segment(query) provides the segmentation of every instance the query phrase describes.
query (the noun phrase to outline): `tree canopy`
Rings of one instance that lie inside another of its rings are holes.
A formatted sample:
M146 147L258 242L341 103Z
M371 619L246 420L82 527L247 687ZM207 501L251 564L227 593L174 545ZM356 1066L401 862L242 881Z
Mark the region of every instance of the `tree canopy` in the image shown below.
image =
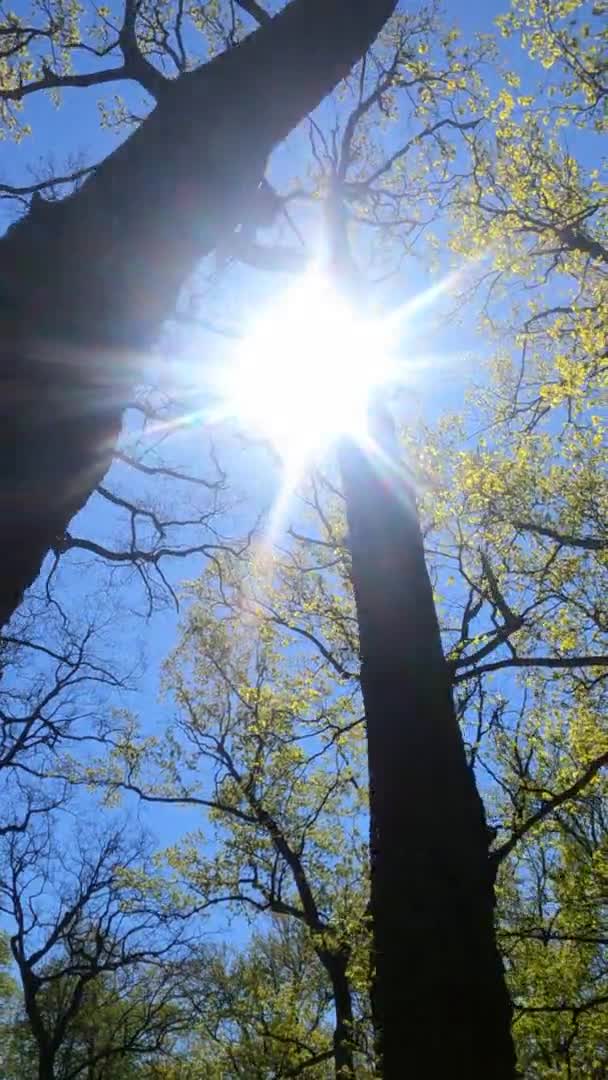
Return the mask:
M7 1077L197 1079L377 1076L369 867L369 799L352 542L335 454L311 461L281 519L273 502L282 474L275 450L237 424L206 426L205 394L192 392L191 350L223 365L259 307L314 258L329 198L338 190L350 246L374 305L407 305L402 361L389 402L418 512L449 678L467 759L485 808L488 876L495 879L497 939L513 1004L513 1035L522 1076L546 1080L608 1075L607 773L606 674L608 667L606 441L606 188L598 144L606 129L606 5L578 0L514 0L490 34L469 38L443 23L434 8L397 12L378 42L299 133L286 160L270 159L270 216L258 227L232 217L221 238L197 237L198 254L216 249L167 309L162 352L120 400L130 408L108 477L97 476L93 507L57 535L43 575L2 636L0 773L9 808L0 821L0 901L6 935L0 938L1 1068ZM127 80L145 90L144 107L127 86L100 114L111 132L145 131L148 108L215 56L228 56L245 31L275 12L271 4L138 5L86 11L53 3L25 16L3 13L2 121L7 139L27 140L29 97ZM130 637L138 625L166 627L160 704L129 698L140 673ZM2 193L22 204L41 190L47 199L99 172L91 162L74 160L26 185L4 184ZM169 830L157 844L116 820L122 812ZM107 827L78 833L69 822L92 811ZM83 600L74 582L89 574L97 601ZM32 222L50 211L34 197L24 221ZM269 499L250 477L274 472ZM166 605L175 599L181 608L177 637ZM236 178L243 176L242 152L231 144ZM188 203L187 221L207 228Z

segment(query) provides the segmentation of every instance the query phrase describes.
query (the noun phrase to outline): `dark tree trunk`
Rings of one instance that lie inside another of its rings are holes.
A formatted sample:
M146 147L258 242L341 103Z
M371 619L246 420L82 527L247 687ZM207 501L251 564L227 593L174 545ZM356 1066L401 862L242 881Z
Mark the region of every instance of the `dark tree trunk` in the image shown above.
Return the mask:
M215 247L217 239L247 217L247 203L262 176L269 153L326 95L364 53L396 6L396 0L296 0L238 47L166 86L152 114L124 144L111 154L76 195L45 210L43 222L30 213L0 241L0 626L6 622L38 573L46 552L61 540L70 522L107 470L125 406L141 371L141 354L174 309L179 290L200 258Z
M355 1080L353 1045L353 1014L351 990L347 973L348 956L344 953L329 952L322 949L318 955L328 974L331 983L334 1001L335 1019L333 1040L334 1054L334 1061L336 1080Z
M361 677L368 735L371 829L371 910L374 932L375 987L374 1000L384 1079L461 1077L471 1080L512 1080L516 1072L510 1031L511 1007L495 942L493 881L489 865L484 812L466 756L455 715L413 494L399 463L391 421L374 409L375 436L389 460L386 468L349 443L341 447L341 464L347 507L353 579L360 630Z
M39 1058L38 1073L38 1080L55 1080L55 1072L53 1059L47 1055L41 1054Z

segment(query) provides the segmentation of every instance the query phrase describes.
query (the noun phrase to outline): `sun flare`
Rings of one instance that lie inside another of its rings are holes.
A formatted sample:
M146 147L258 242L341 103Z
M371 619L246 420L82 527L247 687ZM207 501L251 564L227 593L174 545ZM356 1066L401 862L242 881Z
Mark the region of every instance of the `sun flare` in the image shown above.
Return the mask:
M345 434L357 438L364 437L370 393L391 376L388 322L359 315L332 286L328 278L317 268L304 275L250 328L226 374L225 396L227 413L244 425L268 438L285 459L301 462L310 455L322 450L336 438Z

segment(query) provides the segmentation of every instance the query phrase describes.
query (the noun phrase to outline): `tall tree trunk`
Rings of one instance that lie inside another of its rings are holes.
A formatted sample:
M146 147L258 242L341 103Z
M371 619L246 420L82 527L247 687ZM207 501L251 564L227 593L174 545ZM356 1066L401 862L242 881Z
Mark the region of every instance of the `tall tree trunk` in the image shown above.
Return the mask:
M376 439L385 455L384 465L349 442L341 447L341 464L347 507L354 588L360 629L361 679L367 726L370 782L371 846L371 910L374 932L375 987L374 999L384 1080L402 1080L406 1077L465 1077L469 1080L512 1080L516 1072L510 1031L511 1007L495 942L493 919L494 900L483 807L467 760L456 719L413 493L402 470L390 419L377 408L373 410Z
M217 239L247 217L247 203L261 177L269 153L330 91L364 53L396 6L396 0L296 0L239 46L167 85L151 115L96 171L77 194L47 210L42 224L29 214L0 240L0 627L8 619L37 575L46 552L62 539L69 522L107 471L125 407L142 370L142 352L174 309L180 288L200 258L215 247Z

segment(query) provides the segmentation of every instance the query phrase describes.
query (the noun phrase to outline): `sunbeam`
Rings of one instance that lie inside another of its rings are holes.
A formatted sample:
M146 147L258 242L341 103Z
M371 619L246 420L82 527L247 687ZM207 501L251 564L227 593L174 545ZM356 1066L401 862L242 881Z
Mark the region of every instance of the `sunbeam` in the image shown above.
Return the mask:
M241 430L263 437L272 445L283 463L282 483L268 525L268 539L279 534L292 496L308 465L321 457L336 440L346 437L357 441L382 469L387 467L382 452L369 434L368 423L370 399L381 389L412 381L429 362L423 356L408 356L407 364L398 353L406 334L411 339L411 325L417 315L450 291L461 276L461 272L451 273L405 303L377 316L356 308L333 284L329 276L318 266L313 266L255 321L232 352L232 357L218 376L218 404L212 415L215 421L233 419Z

